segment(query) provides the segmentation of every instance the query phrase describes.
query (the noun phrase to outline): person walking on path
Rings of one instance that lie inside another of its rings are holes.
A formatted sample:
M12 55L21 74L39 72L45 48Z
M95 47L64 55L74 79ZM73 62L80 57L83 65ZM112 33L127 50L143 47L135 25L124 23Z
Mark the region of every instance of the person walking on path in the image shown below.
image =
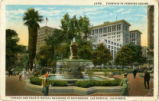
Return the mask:
M134 69L133 74L134 78L136 78L137 71L138 70Z
M120 84L122 87L121 97L122 96L128 96L128 83L127 74L125 72L124 77L121 82Z
M48 96L49 91L49 87L50 83L48 77L48 73L45 73L43 78L42 81L42 88L43 86L42 91L44 95L44 96Z
M149 90L149 84L150 78L150 74L146 69L144 72L144 84L145 88L148 88Z
M22 72L20 72L19 75L19 79L21 82L22 78Z
M22 74L22 79L25 80L26 78L26 71L27 70L23 69Z

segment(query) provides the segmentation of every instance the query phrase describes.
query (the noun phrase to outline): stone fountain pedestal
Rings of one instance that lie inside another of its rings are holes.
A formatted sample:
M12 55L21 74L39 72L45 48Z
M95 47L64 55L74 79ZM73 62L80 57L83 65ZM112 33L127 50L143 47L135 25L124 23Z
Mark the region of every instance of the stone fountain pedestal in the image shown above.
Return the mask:
M90 60L76 59L71 60L69 59L63 59L65 60L61 60L57 61L57 66L61 68L63 68L63 74L65 79L79 79L83 78L83 75L81 71L86 68L90 66L90 65L94 65L93 64Z

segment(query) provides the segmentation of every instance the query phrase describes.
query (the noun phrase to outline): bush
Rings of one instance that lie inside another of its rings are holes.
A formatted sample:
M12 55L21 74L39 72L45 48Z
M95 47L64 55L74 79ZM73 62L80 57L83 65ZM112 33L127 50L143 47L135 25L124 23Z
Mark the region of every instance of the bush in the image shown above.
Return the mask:
M42 84L42 80L38 77L31 77L30 79L30 83L37 85L41 85Z
M91 70L88 71L97 72L122 72L122 69L93 69Z
M67 86L68 84L68 82L66 81L56 80L52 80L50 81L52 86Z
M98 81L94 80L82 81L76 81L75 86L86 88L94 86L116 86L120 85L120 80L115 78L115 80L110 81L112 80Z
M67 81L63 81L55 80L50 80L51 85L54 86L67 86L68 85ZM42 85L42 79L41 79L38 77L34 77L30 78L30 83L37 85Z

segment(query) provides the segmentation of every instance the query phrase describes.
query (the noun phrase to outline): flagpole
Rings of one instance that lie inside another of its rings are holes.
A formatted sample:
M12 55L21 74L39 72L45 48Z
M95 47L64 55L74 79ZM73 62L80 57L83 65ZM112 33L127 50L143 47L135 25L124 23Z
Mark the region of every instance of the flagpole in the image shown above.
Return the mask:
M48 18L46 16L46 25L47 27Z

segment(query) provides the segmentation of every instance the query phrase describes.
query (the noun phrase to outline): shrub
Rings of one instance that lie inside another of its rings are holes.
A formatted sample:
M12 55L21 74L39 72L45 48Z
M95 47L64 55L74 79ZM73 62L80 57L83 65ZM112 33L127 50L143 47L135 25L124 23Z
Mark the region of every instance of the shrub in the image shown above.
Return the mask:
M91 80L87 80L89 81L77 81L75 84L75 86L86 88L90 87L94 85L94 82Z
M56 80L52 80L50 81L52 86L67 86L68 84L68 82L66 81Z
M37 85L41 85L42 84L42 80L38 77L31 77L30 79L30 83Z
M54 86L67 86L68 85L67 81L54 80L50 80L51 85ZM34 77L30 78L30 83L37 85L42 85L42 79L41 79L38 77Z
M115 80L110 81L112 80L98 81L94 80L82 81L76 81L75 86L86 88L94 86L116 86L120 85L120 80L115 78Z

